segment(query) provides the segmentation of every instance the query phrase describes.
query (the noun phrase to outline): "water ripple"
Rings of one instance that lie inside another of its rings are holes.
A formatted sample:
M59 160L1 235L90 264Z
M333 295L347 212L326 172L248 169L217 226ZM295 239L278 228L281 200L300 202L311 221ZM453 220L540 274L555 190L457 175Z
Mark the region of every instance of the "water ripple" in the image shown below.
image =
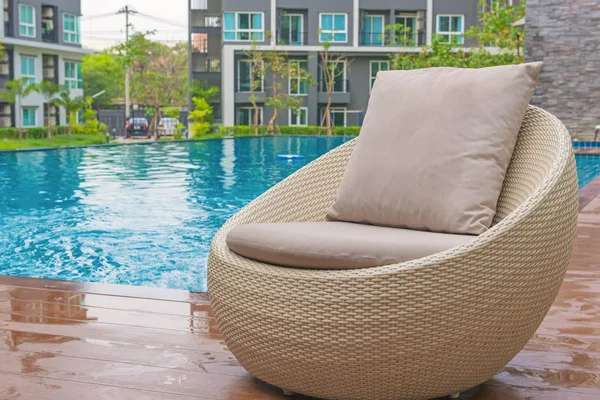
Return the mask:
M148 145L142 145L0 154L0 274L70 280L151 286L202 291L206 289L206 261L211 238L219 227L235 212L267 189L309 162L349 139L341 138L278 137ZM300 153L306 156L305 160L297 162L278 161L276 155L282 153Z

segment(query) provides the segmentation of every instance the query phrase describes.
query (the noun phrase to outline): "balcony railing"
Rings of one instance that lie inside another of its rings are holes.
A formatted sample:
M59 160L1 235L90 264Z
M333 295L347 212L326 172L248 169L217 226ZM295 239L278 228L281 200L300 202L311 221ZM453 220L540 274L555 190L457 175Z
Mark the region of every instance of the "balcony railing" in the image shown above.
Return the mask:
M193 64L192 72L197 73L216 73L221 72L220 63L220 59L213 58L209 58Z
M332 93L348 93L350 90L350 80L346 79L336 79L332 86ZM324 80L321 80L319 84L319 91L325 93L327 92L327 86Z
M251 92L251 81L244 79L238 79L236 87L236 91L238 92L249 93ZM255 93L264 92L264 85L262 84L258 87L255 86L254 91Z
M192 38L192 52L195 53L199 53L204 54L208 53L208 40L206 39L198 39Z
M359 37L359 42L360 46L382 47L385 46L408 47L414 47L426 45L426 34L424 31L420 31L412 33L406 33L401 35L397 35L390 31L382 32L371 32L361 31Z
M297 45L295 46L306 45L308 42L308 33L285 29L281 29L278 33L277 43L285 45Z

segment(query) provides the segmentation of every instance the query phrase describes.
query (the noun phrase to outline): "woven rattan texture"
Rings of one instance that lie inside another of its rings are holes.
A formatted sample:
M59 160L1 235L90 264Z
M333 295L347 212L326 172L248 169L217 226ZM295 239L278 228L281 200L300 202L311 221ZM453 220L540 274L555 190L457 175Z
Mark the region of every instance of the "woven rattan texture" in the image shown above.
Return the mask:
M432 256L401 264L357 270L330 271L283 268L251 261L229 251L225 242L226 233L236 225L256 222L321 221L332 203L354 144L350 142L315 161L259 197L227 222L214 238L209 259L208 284L212 307L226 344L245 368L259 379L294 392L330 399L427 399L465 390L484 382L496 374L522 349L541 323L556 295L565 273L574 239L578 208L576 167L569 135L562 123L542 109L530 107L524 121L499 202L495 224L489 231L467 244Z

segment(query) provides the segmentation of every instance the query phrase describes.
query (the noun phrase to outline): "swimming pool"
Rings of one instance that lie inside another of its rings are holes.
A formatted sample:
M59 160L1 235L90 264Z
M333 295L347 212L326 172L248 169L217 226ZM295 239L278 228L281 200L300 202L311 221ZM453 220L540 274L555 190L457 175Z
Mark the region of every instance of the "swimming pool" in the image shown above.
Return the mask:
M268 137L216 140L195 142L11 153L0 153L0 274L68 280L125 284L203 291L206 287L206 262L211 238L219 227L235 212L273 185L324 153L352 138L346 137ZM305 159L294 161L278 160L276 156L280 153L305 155Z
M115 283L202 291L206 289L206 262L211 238L219 227L240 208L272 186L309 162L352 138L346 137L288 137L278 137L230 139L195 142L89 148L47 151L0 153L0 274L91 282ZM580 187L600 174L600 156L577 156ZM277 154L304 154L306 159L291 161L277 159Z

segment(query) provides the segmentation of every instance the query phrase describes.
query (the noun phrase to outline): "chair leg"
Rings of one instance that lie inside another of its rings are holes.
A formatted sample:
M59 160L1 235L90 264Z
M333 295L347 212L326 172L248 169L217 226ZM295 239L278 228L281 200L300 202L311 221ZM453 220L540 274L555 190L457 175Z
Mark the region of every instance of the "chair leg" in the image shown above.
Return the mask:
M448 396L450 397L448 398L453 399L458 399L460 395L460 393L455 393Z
M289 390L283 389L282 390L284 395L287 396L293 396L295 393Z

